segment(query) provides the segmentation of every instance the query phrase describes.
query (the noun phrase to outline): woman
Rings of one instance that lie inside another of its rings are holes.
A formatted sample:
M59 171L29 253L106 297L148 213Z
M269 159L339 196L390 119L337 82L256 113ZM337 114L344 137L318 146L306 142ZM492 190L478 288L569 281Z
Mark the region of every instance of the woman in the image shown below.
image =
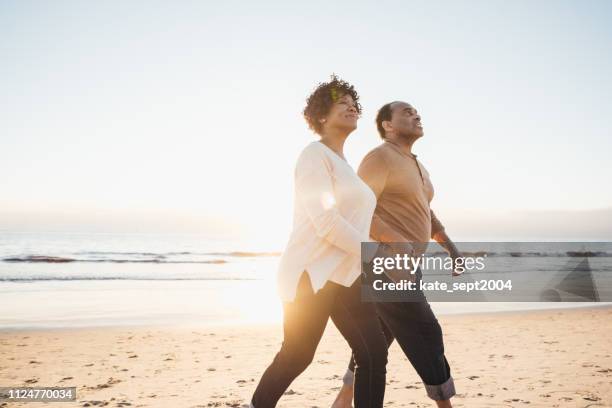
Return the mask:
M356 366L354 399L356 408L383 407L387 354L387 346L373 304L360 301L360 253L362 241L368 241L370 226L376 203L374 194L347 163L343 153L344 142L356 126L361 110L357 93L351 85L333 75L330 82L320 84L308 99L303 114L310 128L320 136L320 140L309 144L300 155L295 170L295 194L294 227L279 266L279 288L284 310L284 339L280 350L264 373L252 398L251 408L273 408L294 379L309 366L330 317L355 353Z

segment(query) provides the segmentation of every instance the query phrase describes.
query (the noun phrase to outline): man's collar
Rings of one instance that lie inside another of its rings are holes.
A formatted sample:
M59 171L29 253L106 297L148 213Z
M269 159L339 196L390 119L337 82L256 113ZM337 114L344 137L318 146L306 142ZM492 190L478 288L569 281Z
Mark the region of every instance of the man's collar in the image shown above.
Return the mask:
M401 154L415 159L417 158L417 155L412 153L407 153L396 143L387 139L385 139L384 142L389 144L393 148Z

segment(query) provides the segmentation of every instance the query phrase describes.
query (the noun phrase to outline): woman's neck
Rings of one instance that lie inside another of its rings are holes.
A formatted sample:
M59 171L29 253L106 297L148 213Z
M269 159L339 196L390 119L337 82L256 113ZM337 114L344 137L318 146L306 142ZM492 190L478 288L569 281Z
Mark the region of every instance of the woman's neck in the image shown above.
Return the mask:
M324 144L332 150L342 158L345 159L343 149L345 142L348 136L348 133L338 131L334 132L333 131L329 131L321 135L320 142Z

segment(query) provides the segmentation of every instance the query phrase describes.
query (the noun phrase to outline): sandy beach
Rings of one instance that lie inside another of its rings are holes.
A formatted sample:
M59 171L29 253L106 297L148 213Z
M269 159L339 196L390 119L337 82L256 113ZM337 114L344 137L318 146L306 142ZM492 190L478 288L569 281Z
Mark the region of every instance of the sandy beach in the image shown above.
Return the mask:
M13 331L0 332L0 386L77 386L77 403L52 403L54 407L94 406L175 407L237 407L248 401L259 377L278 349L281 339L281 328L278 324L235 327L151 327ZM456 407L612 407L612 307L601 308L447 316L440 317L445 336L446 348L458 394L454 399ZM330 323L312 364L291 386L278 407L329 407L340 385L347 361L348 347ZM432 407L417 376L397 346L390 349L385 407ZM1 407L33 406L34 403L5 403Z

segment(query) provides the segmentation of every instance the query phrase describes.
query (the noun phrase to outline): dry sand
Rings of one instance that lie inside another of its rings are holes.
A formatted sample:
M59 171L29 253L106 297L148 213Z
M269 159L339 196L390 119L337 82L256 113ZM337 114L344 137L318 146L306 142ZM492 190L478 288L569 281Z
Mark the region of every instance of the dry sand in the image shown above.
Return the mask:
M0 332L0 386L77 386L78 399L72 403L0 403L2 407L42 406L59 407L93 406L172 407L237 407L248 401L259 377L278 349L281 341L281 327L276 325L208 328L144 327ZM453 316L439 318L444 331L446 349L458 394L453 400L455 407L612 407L612 308L593 308L589 309ZM278 407L330 407L341 382L350 350L330 322L312 365L292 384ZM435 407L426 396L422 384L396 344L391 347L385 407Z

